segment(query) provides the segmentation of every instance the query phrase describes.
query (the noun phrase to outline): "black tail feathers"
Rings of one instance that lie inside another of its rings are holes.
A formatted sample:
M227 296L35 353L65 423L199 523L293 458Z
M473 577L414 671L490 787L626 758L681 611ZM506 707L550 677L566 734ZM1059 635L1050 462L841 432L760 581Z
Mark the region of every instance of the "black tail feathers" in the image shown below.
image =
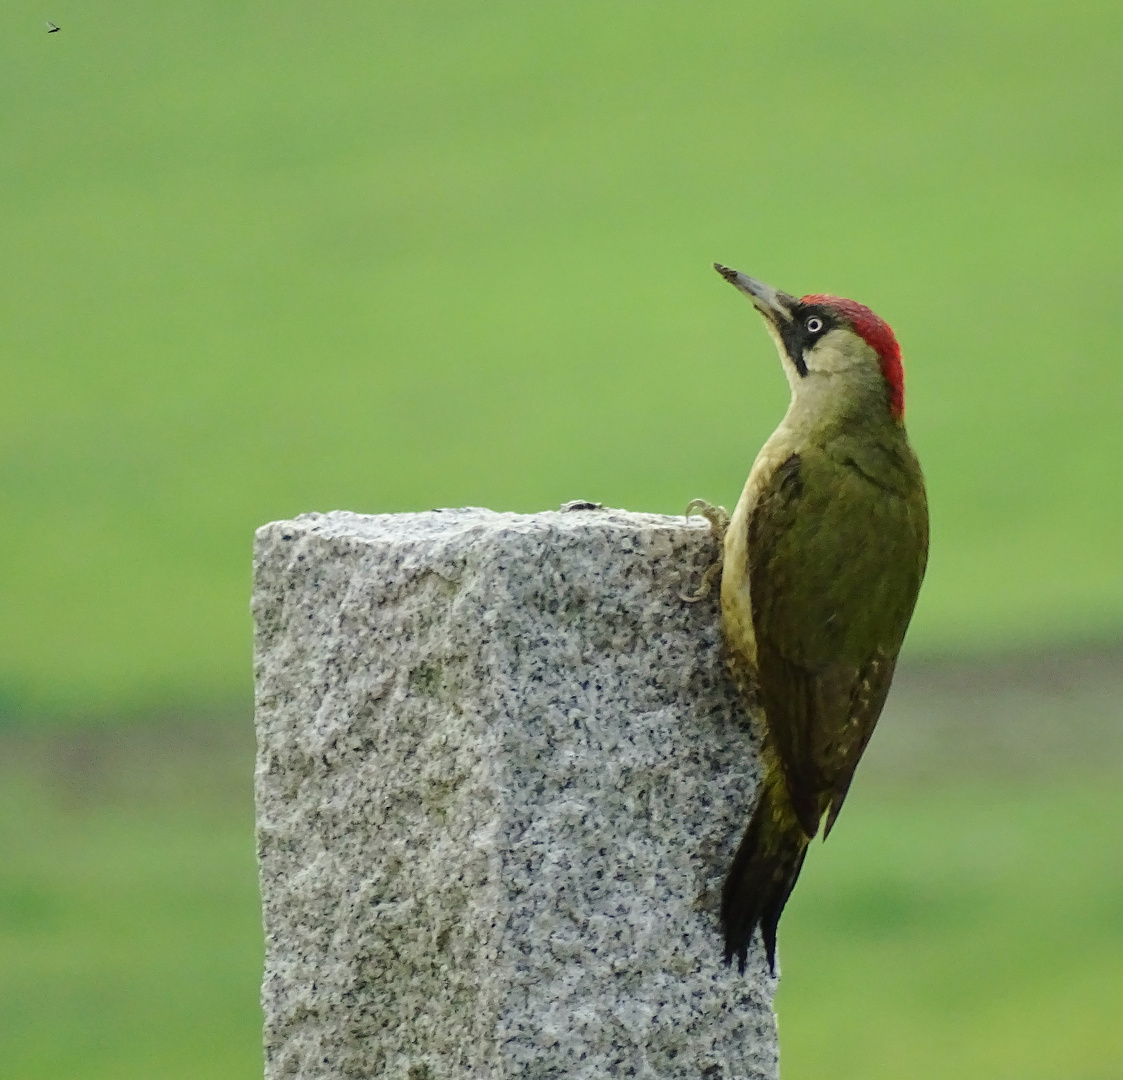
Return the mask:
M721 917L725 938L725 961L728 965L736 955L740 973L745 971L748 950L755 927L760 926L771 973L775 975L776 936L779 920L800 872L809 842L792 809L782 782L771 783L766 779L746 832L737 851L723 889Z

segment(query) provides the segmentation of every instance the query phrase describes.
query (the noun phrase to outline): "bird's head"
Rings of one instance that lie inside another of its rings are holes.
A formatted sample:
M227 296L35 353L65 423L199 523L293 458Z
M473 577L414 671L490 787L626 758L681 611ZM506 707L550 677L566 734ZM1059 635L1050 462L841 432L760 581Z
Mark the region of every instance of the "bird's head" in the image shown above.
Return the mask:
M762 316L780 354L795 400L804 399L839 408L850 402L882 401L894 421L904 421L904 382L900 348L890 326L867 307L852 300L816 293L798 299L731 268L715 264L716 271L748 297Z

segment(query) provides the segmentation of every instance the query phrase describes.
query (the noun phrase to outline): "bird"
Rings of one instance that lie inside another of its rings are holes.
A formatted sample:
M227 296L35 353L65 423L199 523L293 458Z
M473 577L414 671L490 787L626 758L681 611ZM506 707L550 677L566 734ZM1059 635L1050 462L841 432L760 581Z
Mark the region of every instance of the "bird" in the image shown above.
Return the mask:
M929 524L924 478L904 427L904 379L900 346L890 326L865 305L826 293L794 297L717 262L714 268L752 302L775 344L792 393L786 415L758 453L733 513L697 499L686 510L706 517L721 546L721 625L728 665L761 732L763 775L749 822L725 879L721 904L725 962L744 972L753 934L759 926L770 972L775 975L777 927L814 836L831 832L885 701L928 562Z
M48 33L54 33L58 32L61 28L59 26L48 20L46 24L48 28Z

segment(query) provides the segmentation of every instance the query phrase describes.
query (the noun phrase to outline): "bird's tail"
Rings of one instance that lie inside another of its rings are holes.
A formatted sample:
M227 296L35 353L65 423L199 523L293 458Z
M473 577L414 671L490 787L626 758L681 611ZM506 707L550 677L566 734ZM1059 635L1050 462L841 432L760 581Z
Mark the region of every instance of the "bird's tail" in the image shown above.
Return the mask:
M760 926L771 972L775 974L776 937L778 922L800 872L809 841L794 812L781 771L774 767L769 769L761 786L761 793L724 885L721 912L725 941L725 961L728 965L736 955L740 972L745 970L748 949L755 926Z

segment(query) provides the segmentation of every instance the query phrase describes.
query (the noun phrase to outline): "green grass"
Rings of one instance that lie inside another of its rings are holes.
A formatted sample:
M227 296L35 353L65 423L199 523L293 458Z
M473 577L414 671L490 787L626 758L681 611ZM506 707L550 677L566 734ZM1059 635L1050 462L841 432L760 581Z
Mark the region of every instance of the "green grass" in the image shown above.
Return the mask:
M813 850L781 926L779 1012L784 1080L946 1080L1112 1080L1123 1073L1123 866L1118 757L1045 779L1036 774L996 781L969 767L933 780L899 742L893 769L884 755L869 775L860 776L831 841ZM246 725L235 728L141 728L117 734L9 734L0 738L0 820L20 824L0 831L0 1054L5 1080L55 1080L60 1077L233 1080L261 1076L259 988L262 953L249 791L252 750Z
M9 712L87 712L244 693L248 680L249 543L255 525L310 509L399 510L468 503L531 511L574 497L676 513L697 494L730 503L784 404L785 389L769 343L747 305L708 269L717 258L793 291L832 290L868 301L895 324L907 353L910 428L930 479L934 552L912 642L928 651L1113 634L1123 621L1116 464L1123 446L1116 318L1120 286L1123 87L1117 76L1123 12L1117 3L1018 2L740 6L297 3L88 4L59 0L49 14L63 29L47 37L42 13L16 4L0 12L0 365L1 575L0 706Z
M31 751L19 741L5 741L5 766L0 777L0 813L7 825L0 833L0 956L0 1057L6 1079L104 1078L108 1080L209 1080L262 1075L259 1003L262 948L245 746L204 731L212 745L202 751L133 731L114 755L100 740L46 739Z
M1118 806L1118 775L1099 778L1075 777L1038 786L951 785L922 793L860 790L828 844L812 854L783 924L781 946L785 974L778 997L784 1080L826 1077L883 1080L960 1077L982 1080L1104 1080L1123 1074L1123 1030L1117 1020L1123 1001L1123 866L1118 857L1123 838Z

